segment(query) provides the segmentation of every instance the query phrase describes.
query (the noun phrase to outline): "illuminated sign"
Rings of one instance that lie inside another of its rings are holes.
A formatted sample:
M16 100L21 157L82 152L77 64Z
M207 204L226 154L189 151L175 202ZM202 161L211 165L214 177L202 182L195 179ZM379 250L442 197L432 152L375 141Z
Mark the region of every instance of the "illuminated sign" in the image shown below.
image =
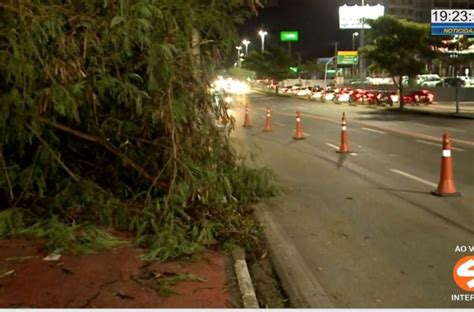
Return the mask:
M349 6L345 5L340 7L339 8L339 25L340 29L363 29L361 28L368 29L371 27L364 21L371 19L376 19L384 15L385 11L385 7L381 5L369 6L370 5L362 6L354 5L356 6Z
M358 52L356 51L338 51L337 58L337 64L340 65L354 65L358 64Z
M280 39L282 42L289 41L298 41L299 39L299 35L298 31L281 31L280 34Z

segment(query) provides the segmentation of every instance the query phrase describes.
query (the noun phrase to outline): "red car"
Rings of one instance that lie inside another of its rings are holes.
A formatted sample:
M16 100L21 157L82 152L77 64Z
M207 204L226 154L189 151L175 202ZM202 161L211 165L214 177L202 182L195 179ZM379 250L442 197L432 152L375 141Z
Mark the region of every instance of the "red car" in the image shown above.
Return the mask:
M350 102L356 102L354 103L361 102L365 99L365 95L367 91L362 89L356 89L352 91L350 95Z
M434 96L430 91L426 90L417 90L419 91L414 91L412 92L408 95L404 95L404 102L407 104L418 105L421 103L425 103L425 105L432 104L434 99Z

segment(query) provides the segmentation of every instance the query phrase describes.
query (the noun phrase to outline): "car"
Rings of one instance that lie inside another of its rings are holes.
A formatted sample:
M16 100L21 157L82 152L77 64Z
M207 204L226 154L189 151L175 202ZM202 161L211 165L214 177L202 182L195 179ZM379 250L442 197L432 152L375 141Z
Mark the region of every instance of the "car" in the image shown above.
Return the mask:
M399 101L399 97L395 91L387 90L381 90L375 92L375 97L371 99L370 103L378 105L385 105L387 104L391 106Z
M308 96L311 92L311 87L301 87L297 89L295 93L298 96Z
M322 88L318 87L314 87L309 95L309 99L314 100L322 101L322 97L324 90Z
M323 91L321 96L321 100L322 102L333 101L335 98L336 90L331 87L329 87L324 90Z
M425 84L428 84L437 80L438 82L442 80L438 74L422 74L416 76L416 81L418 85L425 86ZM435 85L432 86L436 86L436 83Z
M343 103L347 103L351 102L351 96L352 92L353 92L351 88L342 88L335 94L334 101L336 104Z
M474 87L474 77L464 76L459 76L457 77L461 79L465 82L464 87Z
M435 87L442 81L441 78L433 76L434 77L429 77L421 81L419 84L422 87Z
M364 101L365 97L366 90L362 89L355 89L354 91L353 89L350 95L350 99L349 102L352 103L356 103Z
M456 85L459 87L464 87L466 83L465 80L462 79L457 77L445 77L436 85L439 87L456 87Z
M423 103L427 105L433 103L434 97L433 93L432 93L428 90L419 90L411 92L407 95L404 95L404 103L408 104L419 105L419 103Z

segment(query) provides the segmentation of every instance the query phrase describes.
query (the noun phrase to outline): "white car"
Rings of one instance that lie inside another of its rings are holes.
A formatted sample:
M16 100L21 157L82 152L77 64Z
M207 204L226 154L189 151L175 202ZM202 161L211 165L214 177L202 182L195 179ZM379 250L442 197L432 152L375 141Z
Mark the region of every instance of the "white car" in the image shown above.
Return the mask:
M437 77L430 77L420 81L419 84L420 86L425 87L436 87L440 82L441 84L441 78Z
M439 75L437 74L423 74L421 75L417 75L416 80L418 85L425 87L431 87L429 86L435 87L437 83L441 82L441 79Z
M474 87L474 77L464 76L458 76L458 78L462 79L465 83L464 87Z
M310 96L310 99L316 100L320 101L322 97L323 92L321 91L323 90L318 90L320 91L313 91Z
M302 88L301 88L296 91L296 95L299 96L308 96L311 92L310 88L306 87Z

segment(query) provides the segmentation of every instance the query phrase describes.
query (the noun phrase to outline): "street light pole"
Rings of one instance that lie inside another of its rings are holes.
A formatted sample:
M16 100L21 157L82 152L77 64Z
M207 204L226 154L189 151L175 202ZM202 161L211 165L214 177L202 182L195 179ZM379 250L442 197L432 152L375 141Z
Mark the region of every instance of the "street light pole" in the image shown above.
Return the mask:
M334 56L330 58L326 63L325 67L324 82L324 87L326 90L327 86L327 70L328 64L332 62L336 57L337 56Z
M269 33L266 31L261 30L257 33L260 35L261 39L261 51L264 52L264 48L265 36Z
M359 47L363 47L364 45L364 34L365 18L362 18L362 25L360 33L360 37ZM364 66L364 62L362 56L359 56L359 67L361 79L364 79L365 77ZM365 0L361 0L362 5L364 8L365 4Z
M242 46L236 46L237 53L238 59L237 57L237 62L239 69L241 66L240 67L241 62L240 61L241 55L240 51L242 50Z
M247 57L248 53L248 47L251 42L252 41L250 41L246 39L245 38L242 42L242 43L245 47L245 54Z
M355 51L355 37L358 37L359 35L359 33L358 32L354 32L352 35L352 51Z
M355 48L355 37L359 36L359 33L358 32L354 32L352 35L352 51L353 51L357 50ZM356 76L355 75L356 70L355 69L355 65L352 65L352 77Z

